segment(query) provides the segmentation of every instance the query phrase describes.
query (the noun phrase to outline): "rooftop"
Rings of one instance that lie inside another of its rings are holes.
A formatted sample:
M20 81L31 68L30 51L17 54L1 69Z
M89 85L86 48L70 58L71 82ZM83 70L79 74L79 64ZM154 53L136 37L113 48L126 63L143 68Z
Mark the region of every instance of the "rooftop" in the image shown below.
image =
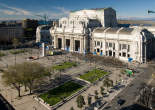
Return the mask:
M114 34L121 28L110 28L105 32L107 33Z
M124 28L120 30L119 33L120 34L127 34L131 35L131 33L132 33L134 29L132 28Z

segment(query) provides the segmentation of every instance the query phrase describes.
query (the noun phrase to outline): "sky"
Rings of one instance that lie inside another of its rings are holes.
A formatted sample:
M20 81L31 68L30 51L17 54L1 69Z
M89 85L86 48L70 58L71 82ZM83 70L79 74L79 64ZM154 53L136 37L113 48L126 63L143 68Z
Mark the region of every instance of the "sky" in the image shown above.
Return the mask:
M147 14L147 10L154 10L155 12L155 0L0 0L0 20L14 20L18 19L33 18L38 19L40 18L35 15L42 15L46 14L48 15L50 19L55 19L63 17L68 15L70 11L78 10L82 9L101 8L111 7L116 10L117 16L117 18L122 19L143 19L143 18L147 19L151 18L155 18L155 14Z

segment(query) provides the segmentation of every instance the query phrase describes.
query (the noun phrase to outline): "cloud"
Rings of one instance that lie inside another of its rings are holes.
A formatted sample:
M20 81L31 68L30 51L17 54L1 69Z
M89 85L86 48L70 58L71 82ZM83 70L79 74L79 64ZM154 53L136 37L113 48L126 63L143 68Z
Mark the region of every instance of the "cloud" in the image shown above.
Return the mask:
M155 18L155 17L147 16L119 16L116 18L124 20L150 20Z
M53 7L53 10L44 11L37 13L40 15L45 15L45 14L49 17L47 18L53 19L57 19L63 17L68 16L70 12L69 10L64 8L65 7Z
M69 10L64 8L65 7L52 7L53 10L48 10L42 11L36 10L38 11L30 11L23 9L19 8L6 5L7 4L0 3L0 14L5 15L0 17L1 19L6 17L6 19L11 19L9 18L13 19L11 18L18 19L29 18L33 18L40 19L38 18L44 19L40 17L35 16L37 15L41 15L44 16L45 14L47 15L49 19L57 19L63 17L68 16L70 12Z
M32 15L32 12L19 8L13 7L0 3L1 8L2 7L6 9L0 9L0 12L4 13L2 14L13 15L26 15L26 16L30 15L28 16Z
M16 13L14 11L8 10L0 10L1 13L8 15L14 15Z
M69 14L71 12L63 7L56 7L54 8L64 13L65 14Z

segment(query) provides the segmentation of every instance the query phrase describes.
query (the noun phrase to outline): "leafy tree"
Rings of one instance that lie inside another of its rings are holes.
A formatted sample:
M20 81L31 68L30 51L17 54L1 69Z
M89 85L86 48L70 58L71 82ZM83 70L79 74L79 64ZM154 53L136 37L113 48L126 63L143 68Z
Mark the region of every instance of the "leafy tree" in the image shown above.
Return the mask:
M104 88L102 87L100 87L100 92L103 97L104 94Z
M77 98L76 103L77 101L77 105L80 109L81 108L85 105L85 101L83 96L81 95L80 94Z
M88 98L88 105L90 106L92 102L92 97L90 96L88 96L87 100Z
M16 50L16 48L19 44L19 40L16 38L15 37L12 41L14 47Z
M72 108L71 106L70 110L74 110L73 106Z
M98 92L99 91L95 90L95 98L97 101L98 97Z
M107 78L103 81L103 85L107 87L107 88L111 86L113 86L113 81L108 78Z
M95 91L95 95L98 95L98 91L96 89Z

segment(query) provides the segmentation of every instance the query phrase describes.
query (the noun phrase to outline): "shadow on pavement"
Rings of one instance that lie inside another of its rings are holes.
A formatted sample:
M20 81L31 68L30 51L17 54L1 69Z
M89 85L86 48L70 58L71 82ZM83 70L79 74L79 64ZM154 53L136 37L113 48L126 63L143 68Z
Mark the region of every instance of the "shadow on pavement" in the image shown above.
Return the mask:
M121 108L120 110L152 110L148 108L140 105L138 104L132 104L134 105L129 105L131 106Z

